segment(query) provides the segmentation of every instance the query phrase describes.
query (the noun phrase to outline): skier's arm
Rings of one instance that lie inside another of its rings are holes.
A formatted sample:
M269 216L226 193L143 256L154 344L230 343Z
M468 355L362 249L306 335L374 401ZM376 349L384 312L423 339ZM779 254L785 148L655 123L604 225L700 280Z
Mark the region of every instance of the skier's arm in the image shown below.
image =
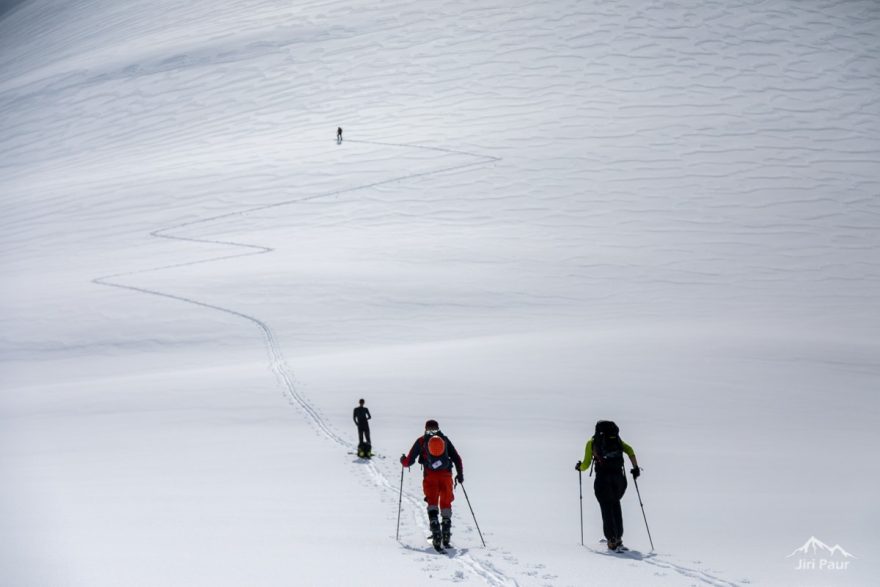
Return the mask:
M581 471L585 471L590 468L592 461L593 456L592 451L592 446L593 440L592 438L586 443L584 457L581 462L580 469Z
M621 445L622 443L623 450L628 456L634 468L639 468L638 463L633 448L629 445L621 440Z
M371 415L368 408L366 408L366 413L365 411L366 419L369 420L371 419Z
M457 478L461 483L463 480L463 467L461 458L459 454L452 443L448 441L449 449L449 455L454 464L456 468L457 474Z
M420 442L421 439L417 439L409 452L401 463L405 467L409 467L413 465L416 461L421 451Z
M353 420L356 425L358 425L357 413L358 409L359 408L355 408L353 411Z

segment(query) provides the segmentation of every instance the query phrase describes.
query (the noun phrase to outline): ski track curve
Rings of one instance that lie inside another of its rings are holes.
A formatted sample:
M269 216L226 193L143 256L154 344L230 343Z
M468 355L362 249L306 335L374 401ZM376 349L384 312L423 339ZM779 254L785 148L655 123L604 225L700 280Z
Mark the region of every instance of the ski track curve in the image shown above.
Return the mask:
M286 362L280 345L268 323L255 316L190 297L125 283L121 278L249 256L271 253L275 249L259 245L226 240L187 237L174 233L186 228L244 216L248 214L314 200L333 197L417 178L459 171L471 167L493 163L502 160L497 157L441 147L365 140L347 140L344 142L403 148L411 148L472 157L478 160L427 171L402 175L374 182L237 210L160 228L149 233L150 237L182 242L228 246L237 249L236 253L124 272L93 278L93 284L165 298L231 315L255 326L261 331L267 348L270 369L278 380L289 403L299 408L309 422L321 435L348 452L356 451L355 444L345 439L322 417L317 409L298 389L291 369ZM474 555L466 548L460 548L452 555L445 558L492 587L519 587L520 583L493 564ZM687 579L716 587L739 587L738 583L725 580L703 571L660 559L661 554L637 559L642 563L676 573ZM430 531L422 513L423 501L421 497L405 490L402 495L408 517L414 520L418 528L417 533L426 534ZM397 484L389 479L389 473L383 472L375 461L369 461L364 468L375 487L397 498L400 492ZM402 548L406 551L434 556L429 550L401 543ZM467 522L462 522L464 527L474 530ZM604 554L597 550L586 547L595 553ZM488 547L489 553L495 549Z
M173 300L224 313L241 319L257 327L264 337L269 357L269 366L279 382L288 401L300 409L310 424L323 436L345 450L352 451L356 448L353 443L344 439L320 414L316 407L299 391L290 368L284 358L281 347L268 323L255 316L190 297L126 283L122 278L248 256L272 253L274 249L259 245L223 240L187 237L175 233L186 228L244 216L248 214L319 199L332 197L417 178L459 171L471 167L493 163L502 160L497 157L447 148L423 145L362 140L348 140L344 142L426 150L472 157L474 161L422 172L401 175L374 182L242 209L160 228L149 233L150 237L177 241L233 247L239 251L231 254L96 277L92 281L95 285L110 287ZM465 548L447 558L492 587L519 586L518 582L490 563L477 559ZM399 490L373 460L365 467L373 483L383 491L398 495ZM422 509L422 499L408 491L403 493L407 506L408 514ZM420 532L425 533L428 528L422 517L414 515ZM420 551L413 547L402 545L407 550Z
M638 553L631 551L628 553L609 553L586 545L587 550L599 555L614 557L640 562L649 565L668 571L672 571L690 580L696 581L714 587L741 587L741 584L723 579L705 571L689 567L663 559L663 555L653 552L646 554Z

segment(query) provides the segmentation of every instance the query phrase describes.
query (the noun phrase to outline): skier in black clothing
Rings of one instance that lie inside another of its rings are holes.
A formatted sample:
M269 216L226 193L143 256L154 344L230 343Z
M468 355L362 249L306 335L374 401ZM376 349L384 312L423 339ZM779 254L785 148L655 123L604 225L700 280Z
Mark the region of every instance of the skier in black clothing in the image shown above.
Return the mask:
M368 408L364 407L365 400L360 398L358 407L354 408L353 415L354 422L357 427L359 440L358 449L358 456L369 457L372 455L369 423L371 416Z
M341 127L338 127L337 132L337 143L340 144L341 144L342 140L343 131Z
M632 465L631 473L635 479L641 474L633 448L619 438L619 429L614 422L601 420L596 423L595 434L586 444L584 458L576 464L576 471L585 471L592 465L595 471L594 493L599 503L603 521L603 529L609 550L620 551L625 549L622 542L623 526L622 514L620 502L627 488L627 481L623 469L624 465L623 454L628 456Z

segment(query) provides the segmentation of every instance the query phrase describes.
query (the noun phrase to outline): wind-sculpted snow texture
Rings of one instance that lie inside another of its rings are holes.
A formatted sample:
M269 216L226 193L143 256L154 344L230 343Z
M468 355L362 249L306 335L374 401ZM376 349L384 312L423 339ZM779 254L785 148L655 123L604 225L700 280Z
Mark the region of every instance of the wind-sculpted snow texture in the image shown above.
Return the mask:
M880 10L876 2L355 2L27 0L0 4L0 271L0 517L0 583L14 585L573 585L874 585L878 575L875 447L880 347ZM572 470L596 419L614 418L645 469L639 483L657 550L652 553L632 486L623 501L627 554L606 554L590 476L582 475L585 546L580 545L578 475ZM427 418L437 418L463 455L469 496L487 543L484 548L460 489L454 504L454 550L438 556L429 545L418 467L402 475L396 456L408 449ZM361 396L372 410L375 460L357 460L351 410ZM833 571L809 568L823 558L848 562ZM400 541L394 541L400 499Z

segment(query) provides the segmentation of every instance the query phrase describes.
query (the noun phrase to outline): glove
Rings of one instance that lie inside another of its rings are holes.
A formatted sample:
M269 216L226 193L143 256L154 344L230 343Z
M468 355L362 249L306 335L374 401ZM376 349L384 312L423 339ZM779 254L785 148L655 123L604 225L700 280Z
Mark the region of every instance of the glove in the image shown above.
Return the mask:
M455 479L458 484L462 484L464 480L463 474L459 472L456 476Z
M577 471L581 471L581 469L582 461L578 461L576 464L575 469Z
M402 466L407 466L406 463L406 455L402 454L400 458L400 462Z
M636 467L634 467L630 471L634 479L637 479L640 475L640 469Z

